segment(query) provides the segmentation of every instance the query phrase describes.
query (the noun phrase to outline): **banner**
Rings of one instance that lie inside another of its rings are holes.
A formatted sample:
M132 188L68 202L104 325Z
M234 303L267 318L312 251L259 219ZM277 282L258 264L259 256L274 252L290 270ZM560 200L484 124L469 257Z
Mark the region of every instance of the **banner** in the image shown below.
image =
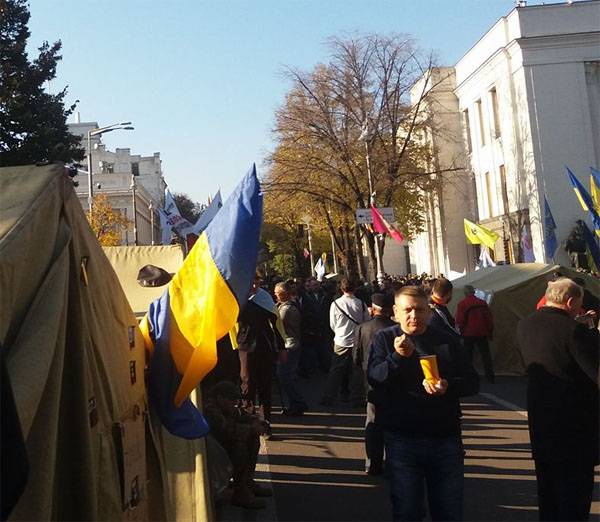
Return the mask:
M193 225L182 216L181 215L174 199L169 190L167 188L165 195L165 206L161 212L164 213L167 225L177 234L182 238L185 239L188 233L193 233ZM162 217L161 222L162 224Z
M219 210L222 206L222 199L220 190L219 190L208 206L200 216L196 222L193 226L193 233L199 236L202 232L208 225L216 215Z

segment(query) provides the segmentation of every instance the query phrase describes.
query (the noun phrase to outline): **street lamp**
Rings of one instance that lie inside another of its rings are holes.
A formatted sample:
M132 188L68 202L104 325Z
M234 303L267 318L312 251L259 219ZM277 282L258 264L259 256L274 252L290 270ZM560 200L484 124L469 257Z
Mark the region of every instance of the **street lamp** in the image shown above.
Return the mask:
M132 173L131 180L131 185L130 187L132 191L133 218L134 245L138 247L138 237L137 218L137 214L136 191L136 186L135 177Z
M98 136L116 130L132 130L135 128L131 124L131 122L122 122L104 127L87 131L87 143L88 153L87 157L88 175L88 208L91 213L93 202L93 183L92 160L91 138L94 136Z
M368 119L366 119L362 127L362 131L359 140L364 141L365 147L366 161L368 182L369 194L369 206L372 207L375 205L375 194L373 187L370 160L370 151L369 147L370 137L370 132ZM380 245L380 234L376 233L374 236L376 261L376 277L379 284L382 285L384 278L384 268Z

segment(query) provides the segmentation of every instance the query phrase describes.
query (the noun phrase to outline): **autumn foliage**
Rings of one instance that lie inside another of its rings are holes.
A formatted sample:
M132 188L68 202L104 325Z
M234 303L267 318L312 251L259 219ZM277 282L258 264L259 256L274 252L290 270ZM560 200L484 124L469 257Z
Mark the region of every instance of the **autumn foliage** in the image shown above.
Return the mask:
M106 194L99 194L93 199L92 211L87 213L87 217L91 227L96 237L102 246L116 246L121 244L123 231L127 231L131 223L129 219L118 211L112 208Z

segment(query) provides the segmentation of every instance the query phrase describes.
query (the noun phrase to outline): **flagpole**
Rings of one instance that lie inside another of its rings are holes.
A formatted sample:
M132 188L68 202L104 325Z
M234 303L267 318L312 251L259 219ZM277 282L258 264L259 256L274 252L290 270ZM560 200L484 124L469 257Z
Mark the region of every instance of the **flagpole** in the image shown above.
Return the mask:
M373 188L370 159L369 143L368 136L368 123L366 120L365 123L363 132L365 135L364 144L365 144L367 172L369 192L369 198L370 206L374 206L375 202L375 196ZM384 269L380 246L380 234L374 234L376 265L376 277L379 284L382 285L384 278Z

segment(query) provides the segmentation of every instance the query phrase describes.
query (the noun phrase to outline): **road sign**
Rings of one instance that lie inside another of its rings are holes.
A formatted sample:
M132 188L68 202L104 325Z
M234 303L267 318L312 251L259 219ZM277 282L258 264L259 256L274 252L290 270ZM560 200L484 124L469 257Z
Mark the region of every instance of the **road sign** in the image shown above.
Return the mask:
M370 208L365 209L356 209L356 220L358 224L372 224L372 217ZM389 207L383 207L378 209L386 221L393 224L395 220L394 215L393 208Z

